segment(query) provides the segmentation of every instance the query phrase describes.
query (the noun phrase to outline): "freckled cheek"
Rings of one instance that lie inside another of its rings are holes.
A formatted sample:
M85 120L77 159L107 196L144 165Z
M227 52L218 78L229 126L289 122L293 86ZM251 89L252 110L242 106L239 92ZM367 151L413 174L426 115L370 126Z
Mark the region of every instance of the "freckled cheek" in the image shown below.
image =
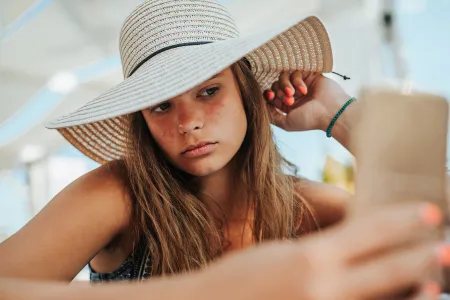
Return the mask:
M208 107L205 112L209 122L213 124L217 124L229 122L233 119L230 119L236 111L235 107L230 107L230 105L226 105L225 101L222 101L222 102L208 106Z
M172 148L172 146L176 143L175 139L176 135L176 131L174 127L168 122L163 122L160 124L152 124L150 131L158 144L162 149L167 151L167 150Z

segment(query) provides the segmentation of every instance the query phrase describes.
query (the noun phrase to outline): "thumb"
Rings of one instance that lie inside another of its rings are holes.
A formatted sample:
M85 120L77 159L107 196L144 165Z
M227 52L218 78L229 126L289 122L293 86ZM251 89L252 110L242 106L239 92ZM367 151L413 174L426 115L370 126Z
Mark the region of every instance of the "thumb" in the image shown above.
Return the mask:
M289 130L287 124L287 116L273 105L268 105L272 123L276 126L281 128L287 131Z

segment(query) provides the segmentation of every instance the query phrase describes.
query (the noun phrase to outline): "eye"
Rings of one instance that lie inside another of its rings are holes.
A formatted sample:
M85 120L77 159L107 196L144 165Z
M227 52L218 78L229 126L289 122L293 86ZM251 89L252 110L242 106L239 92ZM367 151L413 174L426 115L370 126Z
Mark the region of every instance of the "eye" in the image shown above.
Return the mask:
M155 112L159 113L164 112L170 108L171 106L172 105L168 102L164 102L156 106L151 108L152 113L153 112Z
M212 88L208 88L204 90L204 91L200 93L200 96L207 97L209 97L215 95L219 90L219 88L217 87L210 87Z

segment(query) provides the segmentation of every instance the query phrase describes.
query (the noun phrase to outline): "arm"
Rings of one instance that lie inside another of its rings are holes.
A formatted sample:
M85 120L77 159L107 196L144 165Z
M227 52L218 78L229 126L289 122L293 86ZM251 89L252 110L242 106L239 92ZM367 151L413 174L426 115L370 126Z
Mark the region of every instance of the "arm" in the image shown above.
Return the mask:
M346 213L347 207L352 195L343 189L325 183L315 182L303 179L297 183L297 192L306 199L311 208L320 228L324 228L332 225L338 222L344 218Z
M0 277L38 280L71 281L88 262L116 236L126 228L130 218L129 199L121 184L113 174L111 164L99 168L80 178L63 190L34 218L15 234L0 244Z
M269 93L264 94L269 104L269 110L271 113L273 123L279 127L289 131L296 131L321 130L325 132L333 119L338 112L351 97L347 94L339 84L335 81L317 73L302 72L299 70L292 73L284 72L280 75L279 80L272 85L271 89L267 90L272 92L272 98L268 98ZM352 102L340 116L333 127L331 134L338 142L351 152L348 133L351 129L357 103ZM287 90L294 92L294 96L285 94ZM291 104L287 104L286 99L290 99ZM286 114L279 114L280 111Z
M94 300L98 300L105 299L109 300L136 299L163 299L167 300L174 299L184 299L188 300L207 299L211 299L211 296L206 296L209 291L207 287L201 286L202 280L197 279L197 275L184 276L161 279L152 279L144 284L122 283L102 284L95 287L87 284L79 284L75 283L70 285L58 282L43 282L29 281L21 279L14 279L0 278L0 299L9 300L27 300L31 299L36 300L58 300L62 299L69 300L75 299Z
M331 131L331 136L335 139L344 147L351 153L354 154L351 148L349 134L357 112L357 102L351 103L339 117L333 127ZM345 93L335 95L335 100L330 102L330 107L328 111L332 112L322 121L322 125L320 126L323 131L326 131L331 121L335 115L344 105L351 97Z

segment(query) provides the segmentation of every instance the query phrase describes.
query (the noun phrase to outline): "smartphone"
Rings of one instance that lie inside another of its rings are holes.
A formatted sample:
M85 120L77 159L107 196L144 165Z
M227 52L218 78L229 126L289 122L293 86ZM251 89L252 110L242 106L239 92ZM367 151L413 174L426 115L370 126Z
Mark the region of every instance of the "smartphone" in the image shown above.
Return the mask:
M404 93L394 90L364 90L359 97L358 106L359 113L354 121L355 126L350 138L351 145L356 157L355 199L350 209L350 213L357 213L362 210L367 210L377 205L403 201L425 201L433 202L441 208L445 218L442 228L434 233L443 239L449 224L449 208L447 198L447 169L446 165L448 114L448 103L445 98L435 95L423 93ZM446 276L441 281L446 285L444 289L449 290L450 277Z

